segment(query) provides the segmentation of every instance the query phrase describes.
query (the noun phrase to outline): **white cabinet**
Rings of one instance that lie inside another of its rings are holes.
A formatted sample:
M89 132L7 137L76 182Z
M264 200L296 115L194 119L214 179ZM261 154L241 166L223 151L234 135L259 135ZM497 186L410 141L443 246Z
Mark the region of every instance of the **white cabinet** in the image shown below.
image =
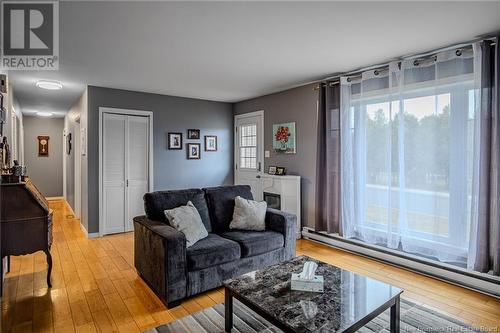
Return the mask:
M275 203L278 202L279 207L275 207L282 211L293 214L297 216L297 225L296 230L297 234L297 238L300 238L301 232L301 177L293 175L278 176L274 175L264 174L262 177L262 184L264 200Z

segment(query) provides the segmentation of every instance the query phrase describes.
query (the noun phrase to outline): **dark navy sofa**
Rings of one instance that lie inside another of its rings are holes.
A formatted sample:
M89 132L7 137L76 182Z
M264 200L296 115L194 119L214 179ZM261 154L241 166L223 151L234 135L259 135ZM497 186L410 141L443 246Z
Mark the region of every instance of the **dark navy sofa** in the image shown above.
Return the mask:
M266 210L266 231L249 231L229 229L234 209L234 199L237 195L247 199L253 199L249 186L241 185L198 189L192 189L154 192L145 194L144 198L146 215L134 217L134 254L135 266L139 274L169 308L179 305L182 299L221 286L224 280L290 259L295 256L296 219L294 215L271 209ZM195 205L209 234L206 238L199 241L187 249L185 235L168 225L164 210L186 205L189 200Z

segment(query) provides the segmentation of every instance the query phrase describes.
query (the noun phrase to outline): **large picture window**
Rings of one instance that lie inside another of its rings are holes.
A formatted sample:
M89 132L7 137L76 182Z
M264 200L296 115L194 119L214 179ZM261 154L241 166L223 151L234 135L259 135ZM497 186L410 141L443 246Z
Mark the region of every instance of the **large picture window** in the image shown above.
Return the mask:
M405 251L465 265L469 246L472 180L474 167L474 138L477 103L475 96L474 53L471 49L440 53L435 57L392 63L388 69L366 71L359 77L341 77L341 162L342 224L344 236Z

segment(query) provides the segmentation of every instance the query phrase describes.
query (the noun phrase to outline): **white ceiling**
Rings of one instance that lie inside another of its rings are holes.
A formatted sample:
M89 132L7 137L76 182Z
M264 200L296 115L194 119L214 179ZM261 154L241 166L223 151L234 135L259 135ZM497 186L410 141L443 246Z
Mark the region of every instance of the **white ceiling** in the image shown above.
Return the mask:
M500 31L500 2L331 2L116 2L81 2L68 1L60 3L60 71L21 71L9 73L18 100L24 113L28 114L35 111L52 111L63 115L79 97L86 84L221 101L234 102L278 91L335 73L381 62L410 53L422 52L472 39L483 34ZM65 85L62 91L45 91L34 87L37 79L58 79Z

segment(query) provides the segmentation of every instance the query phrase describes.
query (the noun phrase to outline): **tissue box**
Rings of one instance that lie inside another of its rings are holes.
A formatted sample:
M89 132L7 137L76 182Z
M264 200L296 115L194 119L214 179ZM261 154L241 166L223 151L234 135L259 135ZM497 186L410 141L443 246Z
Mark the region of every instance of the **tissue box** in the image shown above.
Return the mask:
M300 278L298 273L292 273L291 282L291 289L294 290L304 291L317 292L323 292L324 283L323 276L321 276L315 275L313 279L302 279Z

